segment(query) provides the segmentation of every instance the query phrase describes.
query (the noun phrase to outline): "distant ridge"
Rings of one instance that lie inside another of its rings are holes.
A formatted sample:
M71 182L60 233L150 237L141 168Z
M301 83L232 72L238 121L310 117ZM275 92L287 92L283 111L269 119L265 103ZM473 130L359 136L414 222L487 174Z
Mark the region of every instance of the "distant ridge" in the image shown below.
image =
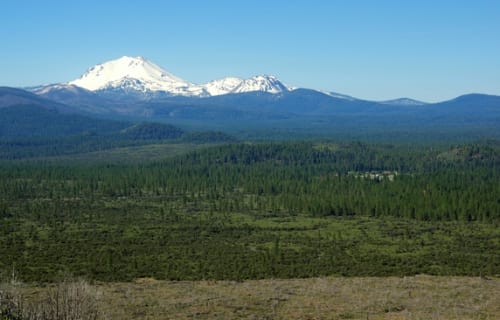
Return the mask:
M368 127L397 128L401 132L433 126L442 130L449 128L469 128L473 132L489 130L494 133L500 127L500 96L477 94L467 94L448 101L428 103L405 97L386 101L370 101L331 91L323 91L287 86L276 77L269 75L259 75L245 79L234 77L226 77L200 85L181 79L143 57L125 57L99 64L91 68L79 78L69 82L29 88L31 92L10 88L0 89L0 107L30 104L36 106L65 112L116 119L131 119L169 121L194 121L208 128L218 130L227 126L239 127L251 122L258 127L266 123L272 127L278 122L284 126L311 127L321 126L330 130L341 131L348 127L363 130ZM222 126L210 126L216 123Z
M5 108L15 106L29 105L33 106L37 106L48 110L65 109L66 106L49 99L46 99L34 93L24 90L16 88L6 87L0 87L0 108Z

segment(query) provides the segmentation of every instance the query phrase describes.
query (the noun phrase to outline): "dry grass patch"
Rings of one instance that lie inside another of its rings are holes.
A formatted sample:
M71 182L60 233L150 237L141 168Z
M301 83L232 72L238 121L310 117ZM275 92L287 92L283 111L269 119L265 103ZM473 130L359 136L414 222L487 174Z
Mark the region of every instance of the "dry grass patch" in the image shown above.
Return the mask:
M172 282L149 279L140 279L133 283L108 283L100 285L103 295L104 313L113 319L364 319L500 319L500 278L490 279L463 277L444 277L416 276L401 278L394 277L382 278L323 278L280 280L258 280L241 282L225 281Z
M305 279L255 280L242 282L226 281L159 281L152 278L143 278L127 283L103 283L92 285L80 280L41 287L5 283L0 285L0 310L17 310L20 317L5 317L6 313L0 311L0 319L31 319L35 320L56 319L265 319L473 319L500 319L500 278L415 276L414 277L356 278L329 277ZM6 302L15 304L7 306Z

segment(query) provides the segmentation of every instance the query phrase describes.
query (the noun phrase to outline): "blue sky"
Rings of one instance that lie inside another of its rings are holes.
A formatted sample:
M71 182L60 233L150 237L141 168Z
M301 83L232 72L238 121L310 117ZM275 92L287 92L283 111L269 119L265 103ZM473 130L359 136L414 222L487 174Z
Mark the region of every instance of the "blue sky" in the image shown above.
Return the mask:
M230 1L153 1L149 0L135 1L42 1L4 0L0 8L0 86L26 86L67 81L77 78L92 65L126 55L144 56L180 77L195 83L200 83L226 76L248 77L257 74L273 74L289 85L339 92L362 98L380 100L405 96L428 101L445 100L465 93L476 92L500 95L500 1L476 0L392 1L388 0Z

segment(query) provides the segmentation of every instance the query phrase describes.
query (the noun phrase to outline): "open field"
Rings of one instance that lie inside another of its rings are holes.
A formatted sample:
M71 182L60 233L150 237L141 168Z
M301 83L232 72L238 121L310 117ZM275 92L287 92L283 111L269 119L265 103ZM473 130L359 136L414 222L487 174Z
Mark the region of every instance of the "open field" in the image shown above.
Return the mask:
M160 144L153 144L134 146L121 147L91 152L67 155L36 158L32 160L62 163L138 163L152 161L159 161L169 157L173 157L187 153L191 151L209 147L211 144L194 144L172 143L164 143Z
M134 282L104 283L96 284L100 307L104 318L113 319L364 319L500 319L500 278L462 277L438 277L423 275L409 277L333 277L281 280L251 280L242 282L228 281L160 281L150 278L138 279ZM45 288L21 287L24 295L30 299L35 299L44 293Z

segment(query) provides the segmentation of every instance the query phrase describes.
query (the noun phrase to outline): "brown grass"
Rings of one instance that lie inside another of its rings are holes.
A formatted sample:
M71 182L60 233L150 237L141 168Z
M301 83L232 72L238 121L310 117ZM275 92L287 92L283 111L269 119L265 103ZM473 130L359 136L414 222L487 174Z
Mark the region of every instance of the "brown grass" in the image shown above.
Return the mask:
M325 278L278 280L258 280L241 282L223 281L173 282L150 279L139 279L133 283L107 283L98 285L103 294L102 304L104 313L111 319L364 319L500 319L500 278L491 279L462 277L444 277L416 276L401 278L392 277L384 278Z
M101 283L91 286L79 280L41 287L5 283L0 285L0 293L14 292L21 299L9 301L23 302L22 310L28 315L48 315L48 317L26 317L26 319L57 319L52 315L56 305L59 310L64 306L69 306L68 316L59 319L364 319L500 319L500 278L415 276L402 278L393 277L379 278L346 278L336 277L278 280L255 280L242 282L226 281L158 281L152 278L142 278L130 283Z

